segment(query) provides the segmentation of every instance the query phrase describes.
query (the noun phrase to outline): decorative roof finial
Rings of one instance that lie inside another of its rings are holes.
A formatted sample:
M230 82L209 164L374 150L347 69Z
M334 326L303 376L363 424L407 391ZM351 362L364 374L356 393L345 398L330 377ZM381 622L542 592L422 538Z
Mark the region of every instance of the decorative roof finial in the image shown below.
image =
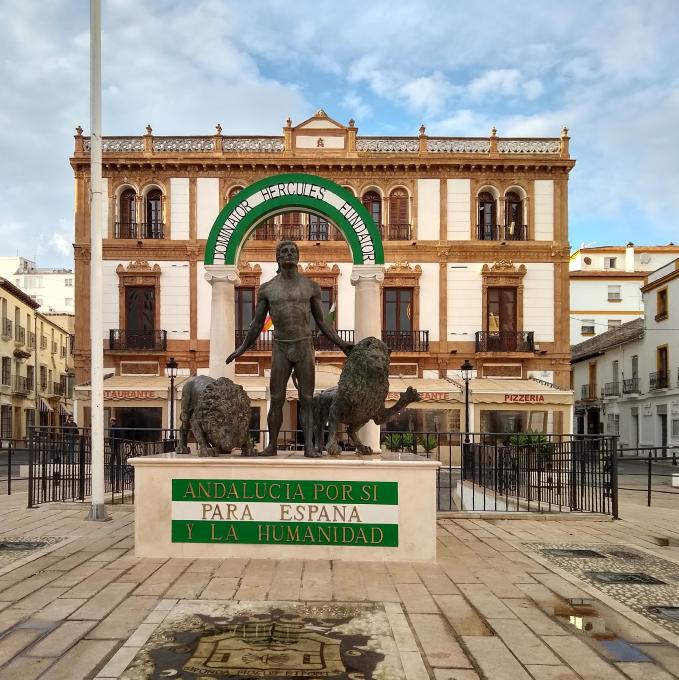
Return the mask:
M569 130L568 129L565 125L562 130L562 137L567 137L568 135Z
M215 127L216 133L217 135L221 135L222 131L222 127L220 123L218 122Z
M495 126L493 126L491 130L491 134L489 135L492 137L496 137L497 135L497 130Z
M314 117L319 118L327 118L327 114L326 113L323 109L319 109L314 115Z
M426 131L426 127L422 124L419 129L419 132L420 136L424 136Z
M83 128L79 125L75 128L76 132L77 137L78 136L82 136L83 130Z
M288 117L286 121L286 126L288 127L292 127L292 122L291 117Z
M152 135L153 130L150 124L147 124L146 128L146 134L148 135Z
M348 123L349 127L355 127L355 120L352 118L351 118Z

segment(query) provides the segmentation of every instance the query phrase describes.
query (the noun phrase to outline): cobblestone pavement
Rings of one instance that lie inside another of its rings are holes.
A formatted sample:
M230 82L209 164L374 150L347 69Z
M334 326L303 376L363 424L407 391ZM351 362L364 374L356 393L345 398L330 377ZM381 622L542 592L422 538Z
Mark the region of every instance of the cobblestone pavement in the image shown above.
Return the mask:
M679 677L679 635L672 619L679 601L672 601L679 565L679 508L649 508L623 500L620 522L597 517L543 519L535 516L480 518L467 515L439 519L437 563L376 563L287 560L142 559L134 557L134 516L132 507L110 506L111 522L86 522L87 505L52 504L27 511L25 494L0 497L0 540L44 541L48 543L0 564L0 679L70 680L93 678L329 678L333 680L530 680L665 680ZM666 584L625 584L625 592L584 572L645 572ZM573 557L559 551L574 549L597 551L609 557ZM646 610L648 589L658 589L652 606L663 607L663 614Z

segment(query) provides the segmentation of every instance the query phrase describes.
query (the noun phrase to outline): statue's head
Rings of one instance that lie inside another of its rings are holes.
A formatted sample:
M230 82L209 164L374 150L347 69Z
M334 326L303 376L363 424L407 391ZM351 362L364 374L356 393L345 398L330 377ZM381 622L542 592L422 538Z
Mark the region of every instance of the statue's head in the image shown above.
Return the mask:
M288 240L282 240L277 244L276 251L276 260L278 264L278 268L277 271L280 272L282 266L293 266L296 268L299 261L299 250L297 245L294 241Z

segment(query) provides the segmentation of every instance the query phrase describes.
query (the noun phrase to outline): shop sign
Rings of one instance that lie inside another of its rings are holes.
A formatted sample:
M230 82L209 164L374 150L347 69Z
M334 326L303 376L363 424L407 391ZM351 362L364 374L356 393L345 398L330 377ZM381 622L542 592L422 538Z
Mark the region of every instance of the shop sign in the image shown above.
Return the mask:
M306 480L233 480L173 479L172 484L172 516L171 539L173 543L284 544L398 547L398 482Z
M526 394L504 394L504 401L507 403L544 403L545 399L544 395Z
M152 390L104 390L104 399L153 399L157 398L156 392Z
M430 401L447 400L450 396L450 392L424 392L417 390L421 400L426 401ZM400 393L396 392L389 392L386 399L389 401L397 401L400 397Z

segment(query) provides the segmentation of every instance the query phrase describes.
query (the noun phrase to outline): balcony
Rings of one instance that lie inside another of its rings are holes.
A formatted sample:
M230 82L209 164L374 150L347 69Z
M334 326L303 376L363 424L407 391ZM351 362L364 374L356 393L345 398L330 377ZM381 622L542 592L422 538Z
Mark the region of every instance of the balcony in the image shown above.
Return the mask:
M528 240L528 230L527 225L477 225L476 239L481 240L506 241L524 241Z
M604 397L609 397L620 396L621 393L620 388L620 382L610 382L605 384L602 389L601 396Z
M28 378L26 376L14 375L12 378L12 390L13 394L22 395L27 395L30 391L28 382Z
M36 345L36 336L34 332L29 331L28 334L28 347L31 349L35 349Z
M165 351L167 346L167 330L139 330L109 329L109 349L112 351Z
M527 352L531 353L535 351L534 332L516 331L501 331L497 332L485 331L477 331L475 335L475 352Z
M624 379L622 387L623 394L636 394L640 393L640 379L637 377L632 377L634 378Z
M26 341L26 330L23 326L15 325L15 342L20 345L24 345Z
M596 384L586 384L581 386L581 400L596 400L598 393Z
M57 396L63 396L65 393L65 387L63 383L59 382L53 382L50 394Z
M48 345L47 338L45 335L41 336L40 349L42 350L46 350Z
M2 326L1 331L2 339L7 340L11 340L13 337L13 323L10 319L4 318L2 320Z
M256 240L266 240L273 241L277 240L276 229L275 225L272 223L266 223L266 222L259 225L255 230L252 237Z
M158 240L164 238L164 222L143 222L139 223L133 222L115 222L115 233L114 237L117 239L145 239Z
M403 241L411 240L412 236L412 229L410 224L400 224L396 223L394 224L390 224L386 226L382 226L380 230L384 238L386 231L386 238L389 240L405 240Z
M659 372L649 373L649 384L650 390L653 390L667 388L669 387L669 371L657 371Z
M312 336L315 351L333 351L340 352L339 348L326 337L319 332ZM255 344L249 351L260 351L264 352L272 350L273 338L273 331L264 331L260 335ZM345 342L354 343L354 330L338 330L336 331ZM237 329L235 332L235 343L236 347L241 345L247 334L247 329Z
M388 331L382 330L382 339L391 351L404 352L429 352L429 331Z

